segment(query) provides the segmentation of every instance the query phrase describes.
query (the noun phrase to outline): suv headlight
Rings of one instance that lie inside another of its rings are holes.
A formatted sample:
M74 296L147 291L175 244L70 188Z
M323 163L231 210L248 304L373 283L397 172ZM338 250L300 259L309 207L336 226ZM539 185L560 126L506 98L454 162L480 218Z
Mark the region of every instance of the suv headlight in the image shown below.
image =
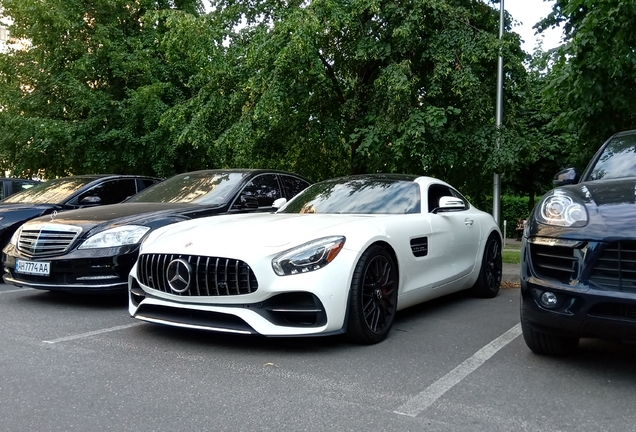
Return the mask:
M276 274L280 276L299 274L317 270L325 266L333 260L342 249L345 242L345 236L332 236L318 239L288 250L277 256L272 261L272 266Z
M139 243L141 239L150 229L149 227L132 225L128 225L106 230L90 237L79 246L78 249L88 249L114 247L134 244Z
M564 191L559 189L555 189L547 196L542 201L536 212L536 216L538 221L545 224L569 227L581 227L587 225L588 221L588 215L585 205L573 196Z

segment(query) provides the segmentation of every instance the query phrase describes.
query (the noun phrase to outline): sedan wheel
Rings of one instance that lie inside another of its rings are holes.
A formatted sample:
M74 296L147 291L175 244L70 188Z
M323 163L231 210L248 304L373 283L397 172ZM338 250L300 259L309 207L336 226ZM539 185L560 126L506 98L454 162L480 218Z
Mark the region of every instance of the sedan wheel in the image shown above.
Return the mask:
M480 271L476 284L472 287L472 291L476 296L484 298L494 298L498 293L500 288L502 276L502 259L501 244L495 235L491 235L488 239L484 252Z
M377 343L385 339L389 332L395 317L397 303L398 283L398 275L396 266L392 257L383 247L375 245L366 250L355 267L350 293L350 299L347 334L352 341L363 344L372 344Z

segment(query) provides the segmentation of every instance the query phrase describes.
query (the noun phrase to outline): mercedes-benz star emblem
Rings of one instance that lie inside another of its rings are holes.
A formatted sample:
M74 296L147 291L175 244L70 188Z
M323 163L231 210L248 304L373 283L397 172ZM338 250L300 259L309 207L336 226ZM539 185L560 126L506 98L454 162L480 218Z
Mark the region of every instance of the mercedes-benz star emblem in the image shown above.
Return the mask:
M166 271L166 278L171 289L176 293L182 293L188 290L191 280L192 274L191 266L186 260L178 258L171 261L168 265Z
M57 211L55 210L51 213L51 217L50 215L52 221L56 218L57 214Z

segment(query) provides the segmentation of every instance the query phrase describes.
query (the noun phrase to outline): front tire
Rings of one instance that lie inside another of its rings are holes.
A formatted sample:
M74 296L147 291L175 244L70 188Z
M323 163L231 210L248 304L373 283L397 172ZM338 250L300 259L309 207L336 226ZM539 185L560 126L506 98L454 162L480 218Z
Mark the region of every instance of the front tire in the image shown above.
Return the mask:
M502 277L502 260L501 243L497 235L491 234L487 240L483 255L480 271L478 278L471 290L475 296L483 298L493 298L499 293Z
M391 328L396 314L398 287L398 276L397 267L393 259L386 249L375 244L365 251L356 265L353 276L350 293L350 298L348 314L347 335L352 342L363 344L375 344L385 339Z
M576 337L560 336L544 333L533 330L525 314L524 302L522 297L520 308L520 318L523 337L526 344L530 350L539 355L564 356L571 354L576 350L580 339Z

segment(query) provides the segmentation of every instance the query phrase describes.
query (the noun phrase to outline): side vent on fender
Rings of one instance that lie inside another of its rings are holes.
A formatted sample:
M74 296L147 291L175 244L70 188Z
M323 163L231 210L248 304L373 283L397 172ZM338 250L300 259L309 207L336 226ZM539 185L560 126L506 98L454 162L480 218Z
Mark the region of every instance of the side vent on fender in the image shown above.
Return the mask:
M410 243L411 249L415 257L420 257L428 255L428 237L422 237L418 238L411 239Z

